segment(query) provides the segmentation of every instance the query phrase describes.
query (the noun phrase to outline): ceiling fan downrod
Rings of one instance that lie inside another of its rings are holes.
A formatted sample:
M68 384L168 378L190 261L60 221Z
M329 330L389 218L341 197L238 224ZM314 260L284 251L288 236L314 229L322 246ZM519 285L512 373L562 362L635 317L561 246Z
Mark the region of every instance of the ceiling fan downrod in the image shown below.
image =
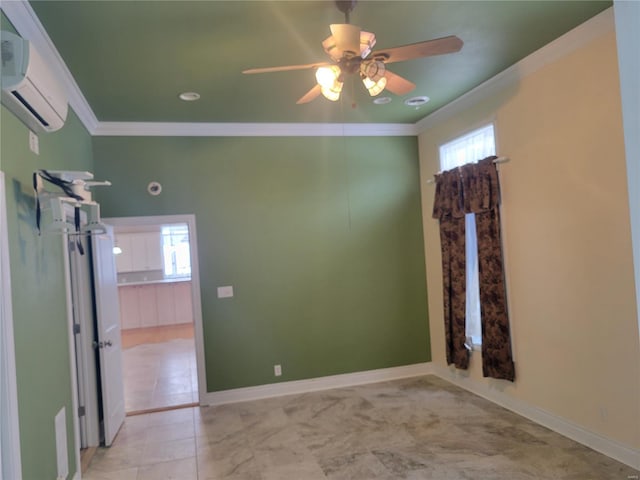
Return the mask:
M357 3L357 0L335 0L336 5L339 11L343 12L345 16L345 23L348 24L350 23L350 13L355 7Z

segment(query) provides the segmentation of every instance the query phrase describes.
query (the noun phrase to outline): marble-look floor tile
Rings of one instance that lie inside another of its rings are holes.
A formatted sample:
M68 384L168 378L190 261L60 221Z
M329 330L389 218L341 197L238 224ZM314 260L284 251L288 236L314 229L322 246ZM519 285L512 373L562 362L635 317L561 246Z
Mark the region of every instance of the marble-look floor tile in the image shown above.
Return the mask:
M196 453L195 438L187 438L183 439L157 442L146 443L144 452L140 461L140 465L147 465L169 461L179 460L185 458L194 457Z
M198 395L197 370L195 358L195 348L193 339L185 339L179 338L160 343L139 344L129 348L123 349L123 375L125 395L125 408L128 412L187 404L197 401Z
M85 478L92 480L162 480L176 478L183 480L370 480L600 480L635 479L639 472L438 378L427 376L340 389L211 407L193 408L129 417L110 449L99 449Z
M199 480L261 480L260 468L252 451L248 448L239 447L228 451L224 454L215 454L209 449L198 449L197 458L197 467Z
M136 480L198 480L196 461L195 457L189 457L183 459L165 462L153 463L155 464L140 467L138 473Z
M93 468L82 476L83 480L138 480L138 467L133 467L135 468L130 468L121 470L117 470L109 472L104 472L97 470Z
M320 461L320 465L324 473L328 479L335 480L391 480L394 478L392 473L388 471L375 455L368 453L363 453L344 455Z
M271 466L266 468L261 471L261 480L290 480L294 479L307 480L326 480L327 478L320 466L316 461L309 461L307 462L297 463L293 463L277 466Z

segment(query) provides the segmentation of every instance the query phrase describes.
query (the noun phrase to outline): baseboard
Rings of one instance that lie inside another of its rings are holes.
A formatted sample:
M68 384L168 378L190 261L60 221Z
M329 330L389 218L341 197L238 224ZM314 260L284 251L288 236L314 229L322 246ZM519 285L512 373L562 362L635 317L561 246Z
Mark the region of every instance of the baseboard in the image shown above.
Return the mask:
M206 393L201 404L206 405L218 405L287 395L304 393L392 380L430 374L433 373L431 362L388 368L329 376L302 380L292 381Z
M634 468L640 470L640 451L588 430L566 419L517 399L485 384L461 375L455 371L448 368L432 364L430 368L432 373L445 380L501 406L573 440Z

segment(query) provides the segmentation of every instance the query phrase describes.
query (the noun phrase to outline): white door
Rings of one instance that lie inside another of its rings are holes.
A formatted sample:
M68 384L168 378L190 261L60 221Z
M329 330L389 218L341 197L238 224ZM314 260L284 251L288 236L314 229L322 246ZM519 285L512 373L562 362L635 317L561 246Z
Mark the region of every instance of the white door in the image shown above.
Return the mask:
M123 422L125 417L125 409L120 328L117 277L113 252L113 228L108 226L107 233L91 237L93 241L93 256L95 291L97 330L97 344L101 382L104 437L105 445L110 446Z
M92 269L92 260L88 254L81 255L77 247L76 237L70 237L68 243L69 247L70 279L75 346L75 362L78 386L78 411L81 448L96 447L100 445L99 408L97 378L97 367L93 342L95 335L94 304L93 287L91 279Z

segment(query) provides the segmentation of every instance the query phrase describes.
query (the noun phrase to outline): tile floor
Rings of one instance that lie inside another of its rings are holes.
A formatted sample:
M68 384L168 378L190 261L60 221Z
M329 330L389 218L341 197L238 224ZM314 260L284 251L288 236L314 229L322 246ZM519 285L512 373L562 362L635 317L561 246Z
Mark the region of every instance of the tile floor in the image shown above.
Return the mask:
M425 479L444 480L472 479L476 480L610 480L637 479L639 472L433 376L410 379L212 407L199 407L128 417L111 449L99 449L84 479L89 480L359 480Z
M123 374L125 394L125 411L132 412L194 403L198 401L197 371L193 338L189 339L180 338L158 343L146 343L123 349Z

